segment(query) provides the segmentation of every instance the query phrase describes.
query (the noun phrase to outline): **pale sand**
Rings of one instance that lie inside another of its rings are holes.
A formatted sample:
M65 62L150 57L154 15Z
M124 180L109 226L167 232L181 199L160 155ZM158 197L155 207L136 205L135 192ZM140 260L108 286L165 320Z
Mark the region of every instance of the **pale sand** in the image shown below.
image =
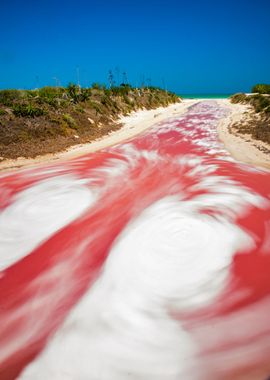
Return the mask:
M167 107L162 107L152 110L141 110L120 118L118 122L123 124L122 128L90 143L75 145L62 152L40 156L32 159L27 159L22 157L15 160L5 160L0 163L0 171L14 170L19 168L36 166L42 164L57 162L57 163L114 145L129 139L141 133L155 124L172 117L176 117L187 111L188 107L200 101L208 100L210 99L184 99L181 103L173 104ZM219 138L224 143L225 147L236 160L263 168L270 169L270 155L262 152L259 148L263 147L270 150L270 145L251 139L249 135L237 135L229 132L229 127L234 123L245 119L251 111L250 107L246 105L236 104L231 104L228 99L215 99L220 105L229 108L231 112L229 116L221 120L218 127Z
M167 107L162 107L152 110L142 110L134 112L127 116L119 118L118 122L124 124L120 129L92 142L85 144L79 144L71 147L64 151L53 154L42 155L35 158L29 159L21 157L15 160L5 160L0 163L0 171L12 170L24 167L30 167L42 164L55 162L59 163L68 159L83 155L89 153L114 145L131 138L141 133L155 124L171 117L176 117L182 114L192 105L199 101L195 99L187 99Z
M247 105L233 104L228 99L218 100L219 103L231 109L230 115L226 118L221 120L218 127L219 138L223 142L225 147L236 160L259 167L266 169L270 169L270 154L264 153L261 149L270 150L269 144L254 139L249 135L238 134L229 132L229 129L232 124L243 121L244 122L252 111L251 107Z

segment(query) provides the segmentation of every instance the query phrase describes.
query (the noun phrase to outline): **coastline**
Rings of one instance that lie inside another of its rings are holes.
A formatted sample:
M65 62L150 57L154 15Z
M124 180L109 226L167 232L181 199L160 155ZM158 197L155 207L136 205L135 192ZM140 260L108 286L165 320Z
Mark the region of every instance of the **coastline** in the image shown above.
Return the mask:
M194 99L184 99L179 103L172 104L167 107L161 107L151 110L141 110L131 113L127 116L123 116L118 119L118 123L123 125L121 128L89 143L75 145L57 153L42 155L35 158L28 158L8 159L0 162L0 173L19 169L35 167L43 164L58 163L106 148L127 140L143 132L155 124L172 117L180 116L191 106L195 103L210 99L203 99L198 98ZM225 118L221 120L218 126L218 135L226 150L230 153L232 157L238 161L262 168L270 170L270 156L259 149L265 149L270 148L267 144L253 139L249 136L230 132L230 128L233 124L242 120L245 121L251 111L251 106L240 104L232 104L228 99L220 98L213 100L223 107L230 109L230 114Z

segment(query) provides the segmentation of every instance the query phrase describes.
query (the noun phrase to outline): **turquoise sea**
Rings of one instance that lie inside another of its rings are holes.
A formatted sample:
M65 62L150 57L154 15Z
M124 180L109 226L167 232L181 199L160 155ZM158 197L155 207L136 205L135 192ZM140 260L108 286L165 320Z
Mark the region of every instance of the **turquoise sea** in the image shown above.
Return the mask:
M179 94L179 96L185 99L195 98L204 99L204 98L209 99L216 99L220 98L224 99L229 97L233 94Z

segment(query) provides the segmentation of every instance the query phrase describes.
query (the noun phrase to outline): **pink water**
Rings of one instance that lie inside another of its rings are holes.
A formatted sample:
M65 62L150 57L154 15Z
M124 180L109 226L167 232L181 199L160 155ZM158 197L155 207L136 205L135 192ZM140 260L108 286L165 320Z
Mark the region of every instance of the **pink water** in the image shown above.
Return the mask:
M4 174L0 178L0 372L0 380L21 379L100 379L104 380L125 379L175 379L207 380L247 378L255 370L270 371L270 173L232 160L218 139L216 129L218 122L230 112L213 101L199 102L183 115L158 124L140 136L111 148L62 163Z

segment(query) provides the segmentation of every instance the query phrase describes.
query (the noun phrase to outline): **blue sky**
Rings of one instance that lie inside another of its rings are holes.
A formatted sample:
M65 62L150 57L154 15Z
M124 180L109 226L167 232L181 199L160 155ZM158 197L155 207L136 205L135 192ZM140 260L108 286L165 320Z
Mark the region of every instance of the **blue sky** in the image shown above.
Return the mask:
M141 84L143 78L150 79L153 85L162 86L163 80L168 89L181 93L230 93L249 90L253 84L263 82L270 83L270 0L240 0L214 1L208 0L178 1L170 0L102 1L80 0L68 1L47 0L33 1L11 0L1 4L0 43L0 88L31 88L58 83L65 85L69 82L77 82L78 73L81 85L86 86L96 81L108 84L108 72L111 68L117 77L115 68L122 72L126 70L129 82L135 85Z

